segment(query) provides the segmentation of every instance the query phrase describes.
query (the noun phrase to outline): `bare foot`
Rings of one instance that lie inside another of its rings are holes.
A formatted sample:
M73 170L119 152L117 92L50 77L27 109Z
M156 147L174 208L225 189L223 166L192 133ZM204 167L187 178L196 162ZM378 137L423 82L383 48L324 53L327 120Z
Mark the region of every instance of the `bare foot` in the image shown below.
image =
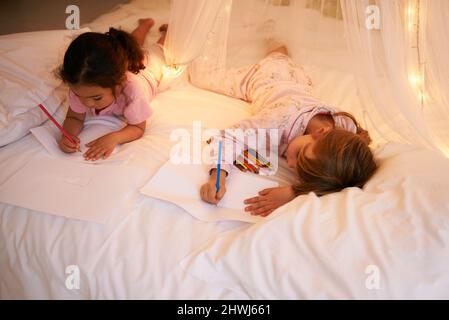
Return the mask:
M142 25L147 28L148 28L148 31L155 23L154 19L150 18L143 18L138 20L139 26L140 27Z
M159 27L159 32L160 30L161 35L157 43L161 45L164 45L167 32L168 28L168 24L164 24Z
M142 46L144 44L145 38L151 28L155 23L155 21L151 18L146 18L144 19L139 19L138 22L139 24L137 28L131 33L139 44L140 45Z
M266 42L267 50L267 54L269 54L275 52L281 53L288 56L289 54L288 49L285 44L282 43L274 39L267 39Z
M160 32L166 32L168 29L168 24L164 24L160 26L159 29Z
M289 56L288 48L284 45L283 44L279 44L279 45L274 48L275 49L270 49L268 53L271 53L276 52L281 53L287 56Z

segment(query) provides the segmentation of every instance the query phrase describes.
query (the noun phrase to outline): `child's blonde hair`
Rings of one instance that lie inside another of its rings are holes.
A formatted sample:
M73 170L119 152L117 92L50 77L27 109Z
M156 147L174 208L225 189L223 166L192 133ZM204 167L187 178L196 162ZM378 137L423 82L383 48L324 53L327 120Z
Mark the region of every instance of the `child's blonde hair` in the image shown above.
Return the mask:
M312 159L305 157L302 151L299 155L297 163L297 170L299 181L300 182L293 187L297 195L305 194L312 192L319 196L340 191L345 188L350 187L363 187L376 170L377 166L372 152L368 145L371 141L367 131L362 129L351 115L343 112L342 115L348 116L353 119L357 127L357 134L340 129L335 129L331 130L318 140L315 146L314 151L316 158Z

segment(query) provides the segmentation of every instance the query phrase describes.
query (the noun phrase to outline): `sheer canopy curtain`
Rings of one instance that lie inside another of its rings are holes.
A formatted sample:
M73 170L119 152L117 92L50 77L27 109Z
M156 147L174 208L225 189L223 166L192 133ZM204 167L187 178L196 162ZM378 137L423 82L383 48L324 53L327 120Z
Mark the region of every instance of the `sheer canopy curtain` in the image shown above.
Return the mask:
M342 10L347 44L353 57L358 88L363 103L364 113L368 119L369 129L383 139L415 144L439 150L449 156L448 105L447 101L448 79L447 66L443 61L443 52L448 53L447 33L449 29L445 19L449 14L447 0L341 0ZM375 17L377 11L381 23L377 28L369 18Z
M218 7L215 21L206 34L204 42L195 58L189 66L189 71L190 81L197 86L206 89L216 91L221 79L222 79L226 70L226 61L228 41L230 16L233 0L222 0L219 9Z
M233 0L171 0L169 26L164 46L165 62L163 69L162 78L160 82L160 89L163 90L174 86L178 83L184 81L186 75L184 71L196 58L198 58L203 50L210 33L216 24L219 13L223 11L224 5Z
M209 34L216 22L218 14L228 0L172 0L169 24L169 29L164 46L167 66L175 68L187 65L200 55Z

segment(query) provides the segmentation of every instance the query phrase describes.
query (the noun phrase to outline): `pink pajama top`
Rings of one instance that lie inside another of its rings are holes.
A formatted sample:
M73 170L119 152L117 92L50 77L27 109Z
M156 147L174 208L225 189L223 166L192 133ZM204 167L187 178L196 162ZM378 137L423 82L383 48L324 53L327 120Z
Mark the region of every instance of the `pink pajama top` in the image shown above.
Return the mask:
M153 112L150 104L154 96L156 95L157 83L151 74L143 70L138 74L134 74L128 71L126 73L126 79L124 83L122 92L117 93L116 99L112 104L102 110L97 114L93 108L86 107L74 93L70 89L68 96L69 105L72 110L77 113L86 113L92 116L109 115L124 117L128 124L136 124L141 123L149 118Z

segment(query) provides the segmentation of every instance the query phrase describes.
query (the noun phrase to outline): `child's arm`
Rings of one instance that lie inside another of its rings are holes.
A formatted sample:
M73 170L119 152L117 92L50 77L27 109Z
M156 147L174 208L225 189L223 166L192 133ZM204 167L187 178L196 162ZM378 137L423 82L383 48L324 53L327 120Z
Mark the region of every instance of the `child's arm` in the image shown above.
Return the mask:
M204 184L202 186L200 190L201 199L206 202L213 204L217 204L223 197L226 191L225 183L226 181L227 172L223 170L220 170L220 187L217 194L216 185L217 169L212 169L209 180Z
M73 111L73 110L69 108L65 119L63 125L64 129L75 142L75 145L63 135L59 141L59 145L62 151L68 153L72 153L78 151L80 146L79 144L80 142L78 135L81 131L83 127L86 114L84 113L77 113Z
M129 124L120 130L105 135L86 144L87 147L89 147L88 151L84 154L85 160L97 160L101 158L105 159L110 156L114 149L116 145L125 143L133 141L138 139L142 137L145 131L146 125L146 121L136 124Z
M281 187L265 189L259 192L259 196L250 199L246 199L244 203L250 205L245 208L245 212L249 212L253 215L266 216L272 213L276 209L294 199L296 195L291 185L285 187Z

